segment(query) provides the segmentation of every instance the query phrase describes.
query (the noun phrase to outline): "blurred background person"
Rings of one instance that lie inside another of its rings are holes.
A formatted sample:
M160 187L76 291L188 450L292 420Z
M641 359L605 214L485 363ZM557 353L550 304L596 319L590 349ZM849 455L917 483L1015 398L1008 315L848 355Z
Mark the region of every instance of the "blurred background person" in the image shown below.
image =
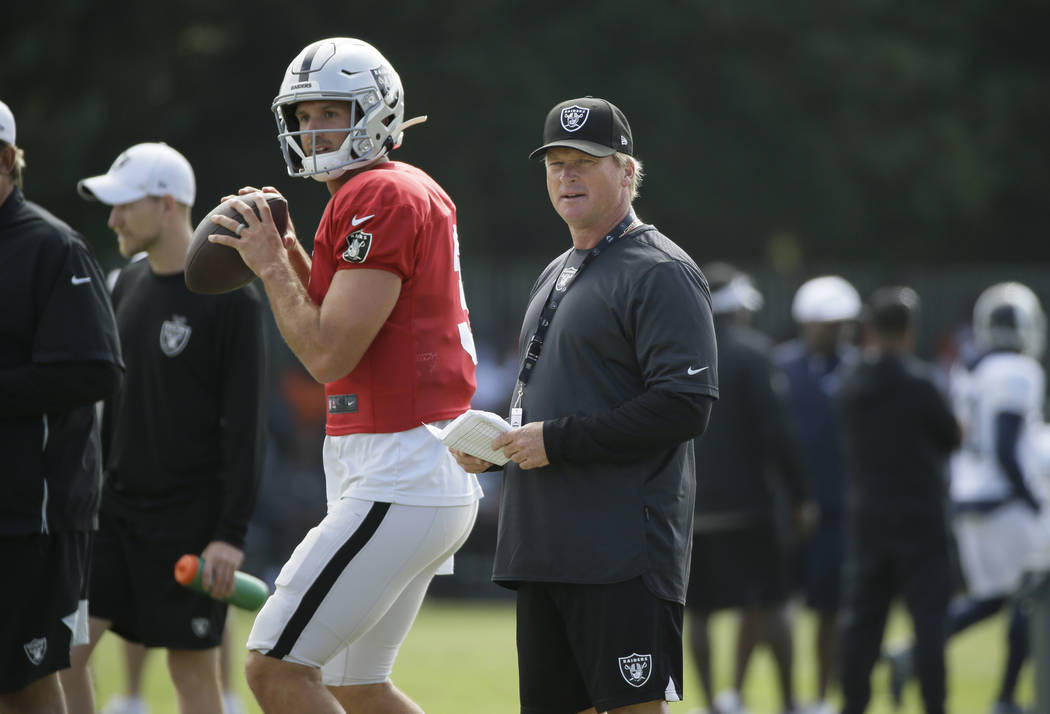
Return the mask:
M719 351L721 403L713 412L706 437L695 441L697 479L692 566L686 604L690 617L689 642L712 713L729 714L743 711L742 694L751 653L759 643L767 643L775 661L783 710L796 711L793 683L793 640L790 614L789 535L784 532L778 510L786 499L793 533L807 533L815 523L816 508L784 404L786 382L772 362L772 341L749 325L752 314L761 308L764 299L747 275L728 263L710 263L702 267L711 289L715 332ZM713 611L730 608L739 610L732 688L714 697L708 619Z
M864 357L845 375L836 396L844 448L846 484L845 497L846 557L844 568L842 670L843 714L857 714L866 711L871 695L870 676L878 657L890 606L896 596L903 596L916 634L916 659L926 714L939 714L945 711L946 680L944 655L947 611L951 588L950 540L946 515L948 457L960 444L960 430L947 399L937 386L934 368L913 355L920 305L918 294L909 287L887 287L876 291L869 300L864 321Z
M1038 448L1034 444L1044 423L1045 375L1041 360L1045 346L1046 318L1037 295L1024 284L1011 282L992 285L980 294L973 311L973 336L978 351L975 360L954 370L951 377L952 402L964 433L962 446L952 458L950 492L959 561L967 593L951 603L948 626L950 636L999 612L1010 604L1007 634L1007 657L999 688L991 709L994 714L1011 714L1022 711L1014 699L1019 674L1029 652L1028 619L1019 602L1012 600L1030 555L1046 543L1046 534L1040 523L1039 487L1028 456ZM891 653L892 697L899 703L904 682L912 675L916 653L909 647Z
M799 332L798 338L777 347L774 353L775 362L787 377L789 411L797 434L807 472L811 477L820 517L815 531L802 542L799 554L800 579L806 603L817 615L815 654L817 664L816 711L823 711L834 669L843 549L842 520L843 465L838 424L832 401L846 367L856 360L855 349L850 343L852 323L860 314L861 300L855 288L841 276L827 275L810 279L799 287L793 298L791 312Z

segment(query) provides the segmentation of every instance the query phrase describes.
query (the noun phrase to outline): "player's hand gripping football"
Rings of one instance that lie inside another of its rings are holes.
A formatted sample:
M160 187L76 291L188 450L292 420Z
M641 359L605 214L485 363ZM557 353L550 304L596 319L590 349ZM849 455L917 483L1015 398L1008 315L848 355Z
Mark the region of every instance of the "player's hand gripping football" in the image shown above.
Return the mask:
M267 186L261 189L246 187L239 189L238 194L223 196L222 203L229 203L243 216L245 225L241 226L235 219L216 214L211 217L215 223L237 233L235 237L215 234L208 237L212 242L228 246L238 250L244 263L257 275L261 277L268 267L288 262L288 252L298 249L298 241L289 215L288 226L283 236L278 233L268 204L261 196L254 199L259 215L258 219L254 211L240 196L258 192L280 194L275 188Z

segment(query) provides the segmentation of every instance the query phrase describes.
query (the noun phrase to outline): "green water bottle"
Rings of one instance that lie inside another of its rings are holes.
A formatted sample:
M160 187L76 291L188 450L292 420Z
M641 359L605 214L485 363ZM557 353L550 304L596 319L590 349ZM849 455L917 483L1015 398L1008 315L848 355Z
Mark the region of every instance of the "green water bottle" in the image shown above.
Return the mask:
M256 577L238 570L234 576L234 591L228 596L220 599L224 602L239 608L251 611L258 610L269 596L269 588L263 581ZM199 556L191 554L185 554L177 562L175 568L175 578L181 585L207 595L212 596L202 585L201 578L204 562Z

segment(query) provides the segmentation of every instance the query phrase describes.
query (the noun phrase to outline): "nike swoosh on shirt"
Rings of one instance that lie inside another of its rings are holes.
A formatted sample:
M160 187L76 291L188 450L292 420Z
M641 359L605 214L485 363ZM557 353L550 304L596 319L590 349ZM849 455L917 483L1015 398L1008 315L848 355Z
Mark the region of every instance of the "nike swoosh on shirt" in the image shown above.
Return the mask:
M687 374L691 376L707 370L710 366L705 366L697 369L693 369L692 367L687 368Z
M361 218L358 218L355 214L351 221L352 226L357 226L362 223L374 217L375 213Z
M83 277L71 276L71 283L74 285L79 285L87 283L91 281L91 277Z

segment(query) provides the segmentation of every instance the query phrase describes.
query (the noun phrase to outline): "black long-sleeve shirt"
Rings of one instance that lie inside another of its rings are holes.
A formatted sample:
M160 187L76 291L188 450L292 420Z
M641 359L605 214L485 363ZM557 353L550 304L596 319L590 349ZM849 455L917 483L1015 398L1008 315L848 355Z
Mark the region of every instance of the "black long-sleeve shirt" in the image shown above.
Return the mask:
M696 515L698 529L706 529L709 524L773 518L777 490L781 489L794 504L813 498L812 489L786 408L785 380L773 363L771 342L763 335L748 327L733 323L730 316L715 319L715 327L719 350L721 402L713 415L705 438L696 441L697 473Z
M0 508L0 534L7 535L90 530L96 523L101 475L100 451L95 402L114 392L123 366L113 313L99 266L78 234L44 209L28 201L16 188L0 206L0 381L0 465L4 496Z
M841 417L847 468L847 510L869 523L881 523L884 530L893 523L908 523L918 527L943 528L947 485L946 468L948 455L960 445L961 431L945 397L938 389L928 366L917 359L886 356L877 360L863 359L844 379L835 402Z
M256 284L223 295L198 295L187 290L182 273L158 277L144 259L124 268L114 288L113 299L127 367L125 382L117 397L106 404L103 429L107 478L101 506L129 517L148 517L158 530L178 530L190 514L214 521L214 538L241 547L255 502L261 472L264 420L263 394L266 355L261 294Z

